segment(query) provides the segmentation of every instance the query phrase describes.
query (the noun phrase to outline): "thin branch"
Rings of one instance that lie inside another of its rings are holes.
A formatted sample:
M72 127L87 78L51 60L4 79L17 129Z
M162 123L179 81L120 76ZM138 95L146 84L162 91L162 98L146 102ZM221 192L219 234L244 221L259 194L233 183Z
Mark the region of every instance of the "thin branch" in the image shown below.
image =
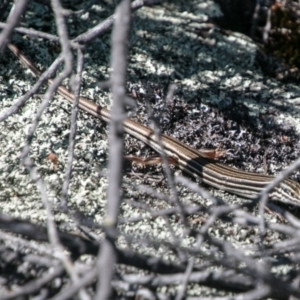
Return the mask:
M19 23L22 15L26 8L28 0L23 0L21 1L15 1L15 2L9 15L6 23L6 27L4 28L0 34L0 53L2 53L8 43L9 43L11 35L14 30L14 29Z
M121 189L123 172L123 137L124 131L123 126L123 122L125 115L126 83L126 79L128 55L128 46L131 17L131 13L130 0L123 0L116 9L116 19L112 34L112 44L111 65L113 72L111 78L113 101L111 112L111 120L109 132L109 179L107 195L106 215L104 223L106 227L106 238L103 243L98 259L100 263L98 285L96 295L96 299L105 300L109 298L112 294L111 283L114 273L114 265L116 261L115 244L115 239L114 232L116 229L122 197Z

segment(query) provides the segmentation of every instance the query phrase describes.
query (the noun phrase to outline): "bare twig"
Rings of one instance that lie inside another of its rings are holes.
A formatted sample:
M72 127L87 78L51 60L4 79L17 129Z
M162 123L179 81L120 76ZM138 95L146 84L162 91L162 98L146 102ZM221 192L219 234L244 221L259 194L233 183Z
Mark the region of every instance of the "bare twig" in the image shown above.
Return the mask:
M65 174L65 178L62 190L62 196L64 203L65 209L67 206L66 200L68 199L68 191L70 183L74 156L75 141L76 137L77 123L77 117L79 108L78 107L80 94L83 65L83 59L84 61L82 50L78 49L77 73L74 84L75 90L74 92L75 98L73 102L72 109L71 121L70 136L69 140L70 140L69 146L68 161L66 168Z
M0 53L2 53L8 43L9 43L11 35L14 29L18 24L21 18L21 16L25 10L27 5L28 0L25 0L21 1L15 1L15 3L13 6L6 23L6 27L3 30L0 35Z
M88 43L100 35L110 30L116 18L116 15L112 15L100 24L89 30L85 33L78 36L73 40L73 42L82 43ZM133 12L137 10L146 5L153 5L158 3L161 1L153 0L135 0L131 5L131 11Z
M130 0L123 0L116 9L116 19L112 34L112 43L111 66L113 71L111 79L112 87L113 103L111 111L111 120L109 134L109 183L107 195L107 209L104 223L106 227L106 238L103 243L101 251L99 254L99 259L101 266L99 269L99 277L96 298L103 300L108 299L112 293L111 286L111 282L113 278L114 270L114 265L116 261L115 250L115 238L112 233L115 231L117 224L122 196L121 189L123 169L123 121L125 116L126 80L128 53L128 46L131 15Z

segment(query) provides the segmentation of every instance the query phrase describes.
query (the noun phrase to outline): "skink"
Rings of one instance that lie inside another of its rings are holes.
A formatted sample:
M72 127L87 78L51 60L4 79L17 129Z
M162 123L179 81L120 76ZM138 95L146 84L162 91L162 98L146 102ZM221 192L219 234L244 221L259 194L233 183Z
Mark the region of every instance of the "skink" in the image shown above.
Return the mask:
M255 198L268 183L274 179L274 177L250 172L247 172L227 166L221 163L216 162L208 158L201 152L187 145L172 137L162 134L161 141L166 155L175 160L180 168L195 177L200 179L207 185L247 198ZM300 206L300 183L289 179L286 179L269 194L270 199L294 205ZM150 128L143 125L130 119L124 120L124 128L125 132L144 142L160 153L161 148L157 140L156 136ZM84 111L106 122L110 122L110 111L103 107L84 97L80 97L79 102L79 107ZM9 43L8 47L19 59L19 60L37 76L41 76L42 72L23 54L13 45ZM56 92L72 103L75 95L65 87L61 85ZM53 81L48 78L48 85L51 85Z

